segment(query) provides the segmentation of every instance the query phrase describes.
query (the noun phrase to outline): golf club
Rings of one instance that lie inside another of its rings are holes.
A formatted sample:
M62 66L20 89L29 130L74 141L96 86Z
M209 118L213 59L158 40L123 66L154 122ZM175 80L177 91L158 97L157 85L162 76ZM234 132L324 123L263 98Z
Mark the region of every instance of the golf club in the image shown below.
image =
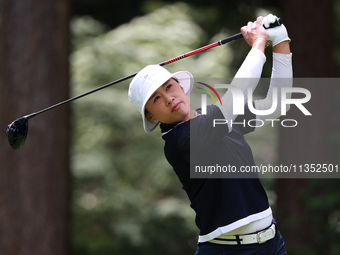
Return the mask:
M22 117L17 119L7 126L6 133L10 145L14 150L18 150L24 145L28 132L28 120L38 115L62 105L78 99L113 85L131 78L135 76L138 72L132 74L101 86L85 93L77 96L56 104L44 109L39 111ZM244 36L240 33L239 33L226 38L202 47L194 50L187 53L168 60L158 64L162 66L169 64L184 58L188 57L217 46L223 45L229 42L242 38ZM282 20L278 17L268 28L279 26L282 24Z

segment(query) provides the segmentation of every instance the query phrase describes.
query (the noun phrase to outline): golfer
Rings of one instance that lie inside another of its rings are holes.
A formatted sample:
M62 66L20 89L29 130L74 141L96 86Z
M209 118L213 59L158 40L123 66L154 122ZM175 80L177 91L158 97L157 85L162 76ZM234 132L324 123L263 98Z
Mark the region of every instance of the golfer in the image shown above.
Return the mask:
M244 105L244 114L235 117L233 113L232 95L229 90L221 98L222 104L208 106L204 115L200 109L195 110L191 108L187 97L193 86L193 77L190 72L182 71L172 74L158 65L150 65L141 70L134 78L130 84L129 93L129 100L141 113L145 132L151 132L159 123L165 144L164 151L167 159L178 176L196 214L196 224L200 230L196 255L215 254L286 254L283 239L273 218L266 194L258 178L190 178L190 165L194 159L190 156L200 152L203 146L210 149L203 155L210 162L224 166L230 165L238 167L255 165L251 150L243 136L257 128L240 125L230 125L231 121L239 122L257 119L264 123L281 115L279 103L275 111L265 116L253 114L249 109L246 94ZM292 56L289 45L290 40L286 29L283 25L265 30L263 26L271 22L273 15L269 15L264 18L259 16L255 22L250 22L240 29L246 41L252 47L230 85L237 86L244 92L249 88L255 89L261 76L263 66L266 59L264 52L268 41L272 41L273 51L273 66L271 80L267 96L264 100L254 100L253 105L257 110L267 110L272 106L273 90L280 97L280 88L292 86L292 67L291 60ZM228 120L228 125L217 125L213 127L213 119L223 119Z

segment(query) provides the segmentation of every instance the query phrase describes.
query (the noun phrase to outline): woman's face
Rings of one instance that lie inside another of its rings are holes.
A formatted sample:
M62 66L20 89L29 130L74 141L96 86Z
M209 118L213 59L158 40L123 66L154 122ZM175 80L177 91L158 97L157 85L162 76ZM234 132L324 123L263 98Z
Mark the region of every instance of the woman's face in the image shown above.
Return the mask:
M152 95L147 102L145 107L147 111L146 117L151 121L157 120L163 123L168 124L177 124L181 122L186 121L190 119L190 109L189 101L183 89L175 80L171 78L156 90Z

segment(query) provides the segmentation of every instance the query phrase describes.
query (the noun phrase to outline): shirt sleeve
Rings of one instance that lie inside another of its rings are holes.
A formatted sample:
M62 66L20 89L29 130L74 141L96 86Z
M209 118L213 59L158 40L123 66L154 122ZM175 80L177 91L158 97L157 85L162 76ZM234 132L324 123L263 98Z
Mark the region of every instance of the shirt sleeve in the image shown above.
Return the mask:
M246 103L248 98L246 93L248 88L252 88L254 91L261 77L263 66L266 60L266 58L263 52L256 49L252 49L248 54L235 76L231 84L230 85L238 88L242 90L244 100L243 107ZM236 97L232 93L231 89L227 89L229 90L221 97L222 105L218 105L222 112L225 119L228 120L229 133L232 129L231 123L236 119L237 115L233 115L233 97Z
M263 121L264 125L270 123L272 119L275 119L281 116L281 88L286 87L292 87L293 82L292 59L292 54L287 54L273 53L273 65L272 72L269 89L265 99L259 100L254 100L255 107L255 111L258 110L264 111L266 110L271 113L263 115L256 114L256 119ZM291 93L286 95L286 98L291 98ZM287 105L286 111L288 111L291 105ZM272 109L270 108L275 107Z

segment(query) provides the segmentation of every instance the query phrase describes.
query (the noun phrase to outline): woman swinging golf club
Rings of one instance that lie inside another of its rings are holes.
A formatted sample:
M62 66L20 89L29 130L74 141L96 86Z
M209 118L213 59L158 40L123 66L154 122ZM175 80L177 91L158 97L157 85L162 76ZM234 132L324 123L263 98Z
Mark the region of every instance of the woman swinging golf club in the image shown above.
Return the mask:
M257 128L238 125L212 125L214 119L222 119L238 121L256 119L264 122L279 117L281 113L280 105L271 115L257 116L250 112L245 98L245 115L233 116L231 95L229 91L221 98L222 104L208 106L205 114L191 108L187 96L193 87L193 77L189 72L183 71L172 74L159 65L149 65L140 71L134 78L130 84L129 93L129 100L141 113L145 132L151 132L159 123L165 142L165 156L178 176L191 202L191 207L196 211L196 224L200 230L196 255L212 254L286 254L283 238L278 230L265 192L258 178L218 178L198 179L190 178L190 168L193 152L198 152L204 146L210 150L203 155L210 162L221 165L231 165L239 167L246 165L255 165L250 148L242 135L253 131ZM292 68L288 33L284 25L265 30L262 25L267 26L275 16L269 15L264 18L260 17L240 29L251 49L231 83L246 92L248 88L256 89L266 59L264 53L267 41L271 40L273 47L273 67L271 80L267 97L253 102L256 109L265 110L271 107L273 89L276 88L280 99L280 87L292 86ZM237 78L252 78L242 82L238 82Z

